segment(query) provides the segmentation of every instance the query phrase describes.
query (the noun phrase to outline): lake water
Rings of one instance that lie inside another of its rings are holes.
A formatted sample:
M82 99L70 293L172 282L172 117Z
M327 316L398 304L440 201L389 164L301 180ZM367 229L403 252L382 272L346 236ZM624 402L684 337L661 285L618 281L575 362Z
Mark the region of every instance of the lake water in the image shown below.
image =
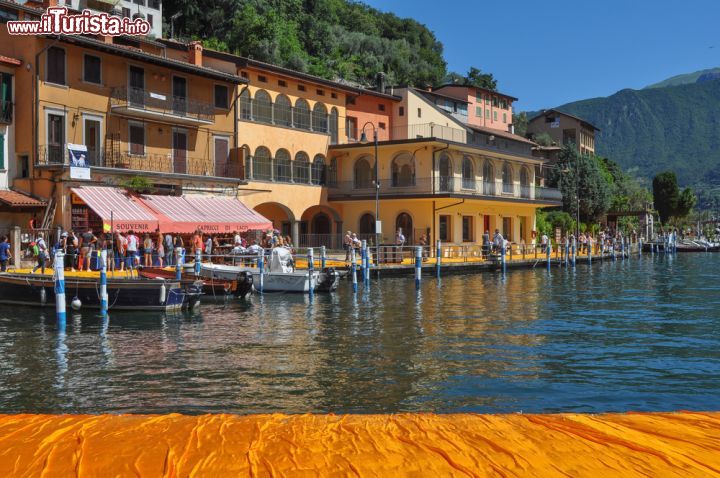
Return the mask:
M407 411L460 412L578 412L698 410L720 410L720 254L682 254L675 256L649 255L573 269L538 269L444 277L441 282L425 277L419 294L411 277L373 280L370 289L353 296L349 282L343 281L338 293L314 297L279 294L252 297L248 302L204 303L197 314L173 315L112 313L108 324L87 311L68 319L66 334L58 333L53 311L0 306L0 412L101 413L309 412L372 413Z

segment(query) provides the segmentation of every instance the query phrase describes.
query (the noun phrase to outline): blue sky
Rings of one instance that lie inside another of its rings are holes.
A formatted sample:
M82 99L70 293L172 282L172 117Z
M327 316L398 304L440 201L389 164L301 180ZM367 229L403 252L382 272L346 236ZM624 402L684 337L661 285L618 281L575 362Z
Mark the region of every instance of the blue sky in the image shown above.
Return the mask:
M625 88L640 88L675 75L720 66L720 0L687 0L683 2L666 0L517 0L513 1L461 0L364 0L370 5L383 11L390 11L402 17L412 17L429 27L443 44L449 69L465 74L470 65L494 74L500 91L520 98L517 110L532 110L559 105L570 101L608 95Z

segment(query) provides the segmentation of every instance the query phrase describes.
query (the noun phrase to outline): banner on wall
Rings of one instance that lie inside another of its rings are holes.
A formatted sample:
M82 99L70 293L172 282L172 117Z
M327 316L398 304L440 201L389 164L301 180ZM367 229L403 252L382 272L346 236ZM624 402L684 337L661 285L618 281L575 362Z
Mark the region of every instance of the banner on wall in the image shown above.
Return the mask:
M70 179L91 180L90 166L90 162L88 159L88 151L86 145L68 144L70 171Z

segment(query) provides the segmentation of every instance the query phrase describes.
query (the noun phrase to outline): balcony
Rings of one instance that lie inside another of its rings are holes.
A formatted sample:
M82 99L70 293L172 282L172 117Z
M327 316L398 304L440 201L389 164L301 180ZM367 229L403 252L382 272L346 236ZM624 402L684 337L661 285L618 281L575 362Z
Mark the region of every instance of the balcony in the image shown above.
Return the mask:
M400 186L394 186L391 180L380 180L379 193L381 197L431 197L435 195L451 195L460 197L493 198L501 200L536 201L552 204L559 204L562 198L559 190L529 185L522 186L515 184L503 186L492 182L477 181L473 178L465 178L445 176L440 176L435 178L415 178L412 184ZM351 199L362 199L375 197L375 185L372 180L339 182L336 186L330 186L329 200L341 201Z
M212 159L195 157L173 158L171 154L155 154L149 153L141 155L132 154L127 151L100 151L96 152L88 151L86 162L89 166L99 168L109 168L128 171L139 171L172 174L184 174L193 176L239 178L240 169L229 162L222 167L223 171L218 171ZM38 160L35 166L69 166L67 148L63 145L43 145L38 148Z
M11 124L13 120L13 110L14 104L9 101L0 101L0 124Z
M338 116L335 108L328 114L324 107L313 111L307 107L296 107L276 102L264 101L259 101L255 99L249 99L241 96L240 103L240 120L294 129L326 135L330 135L330 144L338 144Z
M206 125L213 124L215 119L215 109L213 104L199 101L188 98L176 97L148 91L143 89L126 87L117 87L112 89L111 96L111 110L115 113L125 116L153 120L162 120L185 125Z

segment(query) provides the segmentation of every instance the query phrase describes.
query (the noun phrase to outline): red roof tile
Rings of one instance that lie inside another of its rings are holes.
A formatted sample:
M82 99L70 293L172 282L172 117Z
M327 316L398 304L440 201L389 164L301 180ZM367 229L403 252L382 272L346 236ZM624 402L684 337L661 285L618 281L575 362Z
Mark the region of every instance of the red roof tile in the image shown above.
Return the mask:
M34 198L25 194L10 190L0 190L0 204L8 205L11 207L45 207L45 202Z
M21 60L6 56L0 55L0 63L4 63L9 64L15 66L21 66L22 62Z

